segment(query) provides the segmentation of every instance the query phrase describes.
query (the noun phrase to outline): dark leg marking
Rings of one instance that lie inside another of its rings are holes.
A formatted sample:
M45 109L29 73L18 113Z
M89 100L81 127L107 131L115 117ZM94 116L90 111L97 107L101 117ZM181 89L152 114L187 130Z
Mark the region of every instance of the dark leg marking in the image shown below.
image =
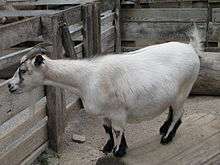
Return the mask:
M180 118L176 123L173 129L169 134L166 139L164 134L164 136L162 136L161 140L161 144L165 145L166 144L170 143L175 136L176 134L176 132L182 122Z
M102 151L104 152L102 153L110 153L112 150L114 146L114 139L112 131L112 127L109 127L105 125L103 125L104 128L106 133L109 134L110 137L106 144L104 146Z
M128 149L127 143L123 132L121 139L121 142L119 146L119 148L116 152L116 148L114 148L113 153L115 157L123 157L127 152L127 147Z
M167 117L167 119L164 123L160 128L160 135L161 135L165 136L172 122L173 118L173 110L171 106L169 109L168 119Z

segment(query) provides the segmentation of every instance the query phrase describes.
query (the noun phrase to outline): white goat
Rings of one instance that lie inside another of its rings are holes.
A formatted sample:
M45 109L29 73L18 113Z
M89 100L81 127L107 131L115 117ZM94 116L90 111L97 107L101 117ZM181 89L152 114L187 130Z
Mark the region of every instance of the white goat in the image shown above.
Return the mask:
M172 42L151 46L132 52L119 55L109 55L98 57L93 59L75 60L53 60L46 57L44 52L38 50L41 48L35 48L26 56L22 58L21 63L13 78L9 80L8 86L11 93L17 93L23 91L27 91L39 85L51 85L64 88L72 88L81 98L87 112L98 115L102 115L104 120L104 127L106 132L110 137L103 149L105 153L113 151L114 156L121 157L126 153L127 146L124 134L124 129L127 123L137 123L146 120L152 119L160 114L169 108L169 114L165 122L160 129L161 139L161 144L166 144L170 142L175 135L176 131L181 123L181 118L184 112L183 107L184 102L188 96L199 73L200 63L199 56L201 47L199 42L200 40L195 29L194 37L192 41L188 44L176 42Z

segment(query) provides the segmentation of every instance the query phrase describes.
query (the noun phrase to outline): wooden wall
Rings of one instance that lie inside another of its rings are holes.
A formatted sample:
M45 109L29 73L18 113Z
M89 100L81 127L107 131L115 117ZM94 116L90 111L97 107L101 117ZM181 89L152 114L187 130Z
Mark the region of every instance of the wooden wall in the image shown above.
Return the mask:
M202 34L203 38L202 39L207 48L205 48L209 51L219 51L220 32L219 19L218 21L220 9L219 7L220 1L208 0L184 0L180 1L176 0L151 0L145 1L141 0L137 0L135 3L130 1L123 1L121 5L122 8L121 13L121 18L122 24L121 29L122 47L124 51L127 51L146 46L170 41L175 41L188 42L189 40L187 33L192 27L192 22L196 22L197 25Z

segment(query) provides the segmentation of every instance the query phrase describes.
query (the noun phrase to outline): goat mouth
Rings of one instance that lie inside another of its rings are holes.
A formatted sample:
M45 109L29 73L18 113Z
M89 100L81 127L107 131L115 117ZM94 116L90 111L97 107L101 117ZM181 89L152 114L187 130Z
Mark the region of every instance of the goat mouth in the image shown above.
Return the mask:
M23 92L21 90L15 89L9 89L10 93L15 94L21 94Z

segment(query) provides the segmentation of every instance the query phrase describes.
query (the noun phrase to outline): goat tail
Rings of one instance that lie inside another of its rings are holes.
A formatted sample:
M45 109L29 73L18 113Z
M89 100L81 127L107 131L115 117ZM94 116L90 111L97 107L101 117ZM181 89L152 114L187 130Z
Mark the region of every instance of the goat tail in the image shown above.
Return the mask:
M201 33L198 29L196 24L194 23L196 22L193 23L194 25L192 29L189 34L190 42L189 44L192 45L192 46L195 50L200 58L203 57L204 51L204 46L203 46Z

